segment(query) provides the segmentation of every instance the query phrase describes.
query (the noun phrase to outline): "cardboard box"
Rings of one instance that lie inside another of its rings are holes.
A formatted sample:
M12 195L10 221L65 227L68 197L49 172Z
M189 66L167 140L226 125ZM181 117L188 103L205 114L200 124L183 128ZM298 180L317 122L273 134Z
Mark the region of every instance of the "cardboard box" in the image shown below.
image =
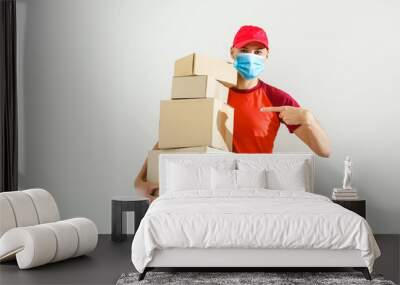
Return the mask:
M158 183L159 181L159 155L162 153L207 153L220 152L224 152L224 151L205 146L200 146L200 147L178 148L158 150L151 150L148 152L147 163L147 181Z
M221 81L227 86L231 87L237 85L237 72L231 63L218 59L211 58L202 54L194 53L179 59L175 61L174 76L206 75L213 76L217 80Z
M191 76L173 77L172 86L171 98L174 99L205 98L217 98L225 103L227 102L228 94L229 89L223 85L213 77L204 75L205 76Z
M159 139L159 148L162 149L184 147L207 146L228 151L232 151L233 122L234 122L234 109L220 100L215 98L206 98L202 99L168 100L162 100L160 104Z

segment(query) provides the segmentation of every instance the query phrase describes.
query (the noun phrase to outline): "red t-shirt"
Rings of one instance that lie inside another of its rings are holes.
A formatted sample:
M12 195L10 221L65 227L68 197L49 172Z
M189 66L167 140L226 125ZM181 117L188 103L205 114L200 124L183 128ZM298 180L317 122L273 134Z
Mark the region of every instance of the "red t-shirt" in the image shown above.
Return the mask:
M259 79L257 85L249 89L238 89L232 86L229 90L227 104L234 108L234 120L233 147L232 151L238 153L272 153L275 139L281 123L285 124L291 134L299 125L287 125L279 116L279 112L261 112L259 108L263 107L288 105L291 106L300 107L296 100L287 93L260 80Z

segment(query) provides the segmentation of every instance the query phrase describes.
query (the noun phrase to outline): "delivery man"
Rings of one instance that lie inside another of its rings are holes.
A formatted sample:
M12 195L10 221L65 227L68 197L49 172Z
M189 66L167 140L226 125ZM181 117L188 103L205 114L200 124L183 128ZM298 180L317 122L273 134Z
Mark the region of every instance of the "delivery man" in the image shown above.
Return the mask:
M269 55L269 45L267 35L261 27L247 25L241 27L235 36L230 51L234 66L238 72L237 86L229 88L227 104L234 108L234 123L232 151L236 153L272 153L275 139L281 123L285 124L289 132L294 134L310 148L313 152L322 157L329 157L330 153L329 139L310 110L300 107L296 100L284 91L262 81L258 77L264 69L265 63ZM141 192L152 201L157 197L153 195L158 189L158 184L146 181L147 167L147 158L135 180L135 188ZM153 148L158 150L158 141Z

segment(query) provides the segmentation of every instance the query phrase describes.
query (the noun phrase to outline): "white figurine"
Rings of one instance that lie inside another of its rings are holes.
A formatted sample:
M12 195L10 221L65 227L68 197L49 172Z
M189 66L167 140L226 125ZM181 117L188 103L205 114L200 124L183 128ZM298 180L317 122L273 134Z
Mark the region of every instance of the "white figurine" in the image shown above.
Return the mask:
M343 185L343 189L352 189L351 185L352 175L352 164L350 156L346 156L346 158L344 162L344 172Z

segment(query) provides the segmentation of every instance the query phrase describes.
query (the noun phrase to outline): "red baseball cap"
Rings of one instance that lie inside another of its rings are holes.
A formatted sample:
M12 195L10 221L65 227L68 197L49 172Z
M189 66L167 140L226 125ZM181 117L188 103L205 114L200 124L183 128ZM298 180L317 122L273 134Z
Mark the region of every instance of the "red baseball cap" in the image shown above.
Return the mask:
M249 25L245 25L241 27L240 28L234 37L233 46L233 47L240 48L247 44L251 42L258 42L262 44L268 49L269 49L268 44L268 39L265 31L260 27Z

